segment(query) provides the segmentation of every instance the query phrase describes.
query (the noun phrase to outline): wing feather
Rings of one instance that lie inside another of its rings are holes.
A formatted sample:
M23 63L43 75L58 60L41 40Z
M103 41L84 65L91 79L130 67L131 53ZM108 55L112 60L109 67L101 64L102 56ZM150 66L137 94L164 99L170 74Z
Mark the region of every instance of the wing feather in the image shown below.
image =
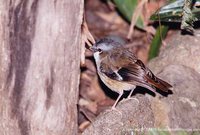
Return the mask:
M118 79L116 80L122 81L133 84L148 88L148 89L153 90L154 90L154 86L155 87L163 91L167 92L171 86L171 85L164 81L158 78L144 65L142 61L137 58L133 53L126 49L122 51L117 49L116 50L108 55L107 59L107 63L109 63L109 70L106 70L110 72L105 73L112 79ZM120 75L122 79L120 80L119 79L118 75ZM117 76L116 74L116 70L118 74ZM112 76L110 75L111 73L112 75Z

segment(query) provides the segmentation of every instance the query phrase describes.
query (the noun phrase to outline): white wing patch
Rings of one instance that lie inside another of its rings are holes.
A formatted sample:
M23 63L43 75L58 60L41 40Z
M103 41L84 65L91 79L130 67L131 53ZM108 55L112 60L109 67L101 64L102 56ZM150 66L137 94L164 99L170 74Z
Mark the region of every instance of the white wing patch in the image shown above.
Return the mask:
M123 79L120 74L116 71L113 72L117 75L117 76L119 79L119 81L122 81Z

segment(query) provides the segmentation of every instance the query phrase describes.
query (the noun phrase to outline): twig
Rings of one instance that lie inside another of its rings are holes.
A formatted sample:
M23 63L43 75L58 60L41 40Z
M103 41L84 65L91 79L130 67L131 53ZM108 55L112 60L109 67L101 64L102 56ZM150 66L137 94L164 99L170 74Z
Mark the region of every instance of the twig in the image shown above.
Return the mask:
M90 32L87 25L85 18L85 15L83 18L83 21L81 29L82 31L81 30L82 34L82 39L81 54L81 65L84 65L85 63L85 44L86 44L90 47L95 43L95 39L94 38Z
M143 5L147 2L149 1L147 0L141 0L141 1L137 6L133 12L131 21L131 25L129 29L128 36L127 34L127 39L131 39L132 33L133 33L133 29L142 11L143 7Z

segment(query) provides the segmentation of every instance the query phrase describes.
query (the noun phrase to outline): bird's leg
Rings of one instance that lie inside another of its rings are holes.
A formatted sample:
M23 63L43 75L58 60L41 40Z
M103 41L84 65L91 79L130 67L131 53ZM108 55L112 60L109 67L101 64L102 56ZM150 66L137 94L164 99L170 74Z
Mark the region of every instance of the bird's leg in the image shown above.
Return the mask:
M116 106L123 94L123 92L122 90L119 94L118 98L117 99L112 107L112 110L116 110Z
M128 96L127 99L135 99L139 104L139 100L136 98L132 98L131 96L134 91L135 88L132 88L131 91Z
M131 91L128 96L127 98L130 99L132 94L133 93L135 88L134 88L132 89L131 90Z

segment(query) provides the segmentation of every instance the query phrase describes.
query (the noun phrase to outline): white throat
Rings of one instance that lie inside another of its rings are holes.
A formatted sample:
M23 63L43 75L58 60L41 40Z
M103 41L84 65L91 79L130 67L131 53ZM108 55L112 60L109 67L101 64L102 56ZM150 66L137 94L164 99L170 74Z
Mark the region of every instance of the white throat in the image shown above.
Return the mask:
M101 60L100 57L100 52L97 51L96 53L95 51L94 55L93 53L95 61L98 69L99 69Z

